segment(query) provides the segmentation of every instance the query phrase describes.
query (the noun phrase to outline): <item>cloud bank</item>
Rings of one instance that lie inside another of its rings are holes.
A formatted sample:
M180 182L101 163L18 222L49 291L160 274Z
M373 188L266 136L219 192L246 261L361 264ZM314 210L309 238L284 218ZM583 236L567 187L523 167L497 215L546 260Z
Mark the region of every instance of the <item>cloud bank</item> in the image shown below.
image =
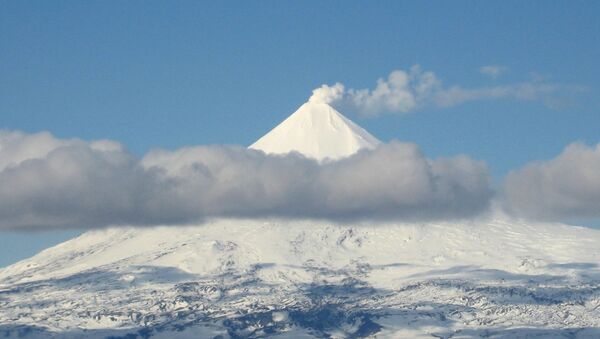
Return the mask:
M339 220L370 218L413 220L458 218L476 215L486 209L492 194L486 165L464 156L431 160L424 157L414 144L393 142L339 161L321 164L297 154L270 156L258 151L232 146L196 146L173 151L155 150L139 159L130 154L118 143L111 141L87 142L75 139L67 140L58 139L47 133L30 134L4 131L0 133L0 229L39 230L58 228L87 228L114 225L144 225L196 223L210 217L258 217L319 218Z
M564 151L557 157L547 161L530 163L520 170L511 172L507 177L504 188L505 199L509 210L516 215L543 220L556 220L600 218L600 144L590 147L580 143L575 143L566 147Z
M343 83L337 83L331 86L325 84L314 90L309 100L327 103L337 107L344 111L353 111L365 116L375 116L386 113L399 114L407 113L431 107L438 108L450 107L473 101L508 99L524 101L539 101L551 108L556 107L557 97L568 92L581 90L574 86L566 86L548 82L543 79L500 85L469 88L458 85L445 86L433 71L424 71L418 64L407 70L394 70L385 78L378 79L373 89L359 89L347 88ZM484 66L479 70L485 74L496 77L506 69L501 66Z

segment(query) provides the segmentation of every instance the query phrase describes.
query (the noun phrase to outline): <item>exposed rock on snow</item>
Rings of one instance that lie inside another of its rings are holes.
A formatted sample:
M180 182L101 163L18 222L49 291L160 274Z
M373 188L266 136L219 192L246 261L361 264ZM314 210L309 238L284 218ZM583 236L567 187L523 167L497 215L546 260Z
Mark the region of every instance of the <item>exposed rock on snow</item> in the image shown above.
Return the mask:
M55 333L68 337L122 335L162 335L173 330L172 335L241 337L273 334L322 337L407 336L470 337L474 336L509 337L528 335L577 337L584 334L597 335L600 324L600 270L598 266L600 231L557 224L529 224L512 220L490 219L457 223L353 225L276 220L216 220L202 226L117 229L89 232L0 271L0 331L15 336L22 332L44 336Z

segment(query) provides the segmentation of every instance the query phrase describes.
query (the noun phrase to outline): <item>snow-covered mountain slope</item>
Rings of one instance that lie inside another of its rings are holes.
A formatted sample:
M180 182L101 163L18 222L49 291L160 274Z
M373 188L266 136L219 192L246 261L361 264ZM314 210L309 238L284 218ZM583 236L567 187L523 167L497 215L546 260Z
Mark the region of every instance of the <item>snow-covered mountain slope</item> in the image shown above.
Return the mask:
M381 142L365 130L344 116L328 104L309 101L301 106L300 108L272 130L250 146L250 148L264 151L265 153L284 154L294 151L319 160L327 158L338 159L351 155L363 148L374 148Z
M0 271L0 333L46 335L57 333L62 337L125 335L173 335L240 337L273 334L314 337L399 337L406 336L469 337L481 335L507 337L536 334L566 336L600 335L600 319L600 231L558 224L530 224L504 218L489 218L473 221L418 224L334 224L325 222L272 220L216 220L200 226L114 229L89 232Z
M0 335L37 337L210 338L276 337L377 338L432 337L442 338L501 337L506 338L533 337L600 338L600 231L560 224L529 223L497 213L477 219L433 223L338 223L310 220L242 220L220 219L188 227L116 228L88 232L30 258L0 270ZM343 157L365 147L373 147L379 142L328 106L309 103L272 132L252 146L270 153L283 153L294 150L319 159Z

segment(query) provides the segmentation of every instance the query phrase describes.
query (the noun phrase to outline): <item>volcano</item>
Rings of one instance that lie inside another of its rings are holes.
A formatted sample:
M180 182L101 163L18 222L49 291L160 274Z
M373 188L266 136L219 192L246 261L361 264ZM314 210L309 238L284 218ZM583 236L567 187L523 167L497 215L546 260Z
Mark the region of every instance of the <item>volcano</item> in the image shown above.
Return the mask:
M262 337L318 338L489 337L600 337L600 231L556 223L531 223L496 212L471 220L411 223L367 221L353 223L275 219L215 219L193 226L123 227L90 231L0 271L0 333L9 337L233 338ZM249 148L273 154L297 152L320 161L334 161L380 144L377 139L327 104L308 102Z
M328 104L310 101L302 105L299 109L268 133L252 144L249 148L260 150L270 154L285 154L293 151L298 152L308 157L320 160L330 159L334 160L349 156L364 148L369 149L375 148L381 142L362 128L347 118Z

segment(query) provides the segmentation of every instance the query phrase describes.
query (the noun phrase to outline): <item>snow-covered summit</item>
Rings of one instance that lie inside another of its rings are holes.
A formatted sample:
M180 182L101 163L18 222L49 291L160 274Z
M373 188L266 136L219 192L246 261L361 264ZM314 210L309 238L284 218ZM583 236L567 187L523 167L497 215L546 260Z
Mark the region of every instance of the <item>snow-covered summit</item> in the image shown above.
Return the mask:
M363 148L374 148L381 142L365 130L347 118L327 103L309 101L301 106L300 108L272 130L249 147L252 149L261 150L266 153L277 154L284 154L296 151L306 156L321 160L328 158L337 159L351 155Z

